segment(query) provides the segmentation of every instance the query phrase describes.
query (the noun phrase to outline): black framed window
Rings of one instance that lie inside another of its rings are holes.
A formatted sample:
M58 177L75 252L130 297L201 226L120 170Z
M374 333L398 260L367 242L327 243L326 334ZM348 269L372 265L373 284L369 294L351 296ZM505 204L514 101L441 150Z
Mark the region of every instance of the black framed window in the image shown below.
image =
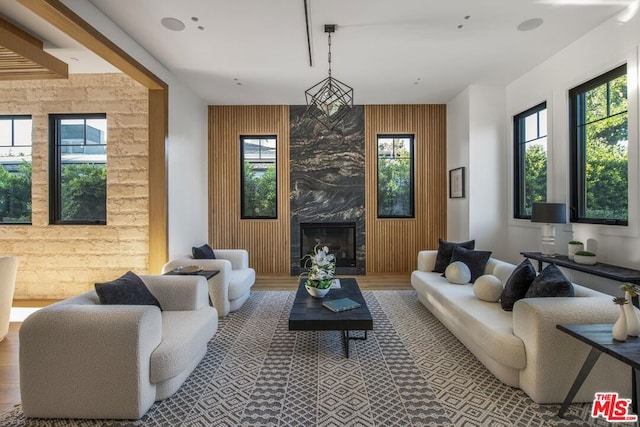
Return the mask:
M107 157L107 121L106 114L64 114L64 115L49 115L50 149L50 221L53 224L106 224Z
M0 115L0 224L30 224L32 220L32 117L28 115Z
M570 184L570 217L572 222L619 225L628 225L628 147L627 76L625 64L570 90L569 94L570 106L570 159L571 163Z
M277 136L240 136L241 156L241 219L277 219Z
M377 217L382 218L414 218L414 135L378 135L377 140Z
M533 203L546 201L547 197L547 112L546 101L519 114L514 117L514 218L525 219L530 219Z

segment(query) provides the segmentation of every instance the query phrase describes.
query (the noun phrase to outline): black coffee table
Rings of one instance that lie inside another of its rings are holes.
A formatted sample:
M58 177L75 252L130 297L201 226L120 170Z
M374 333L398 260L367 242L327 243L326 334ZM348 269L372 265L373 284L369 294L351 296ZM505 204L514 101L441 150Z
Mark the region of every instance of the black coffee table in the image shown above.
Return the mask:
M291 312L289 318L289 331L308 331L331 330L341 331L345 356L349 358L349 340L366 340L368 330L373 330L373 319L355 279L351 278L340 278L341 288L337 289L331 289L325 298L315 298L308 294L304 286L305 278L300 281ZM360 308L337 312L333 312L322 305L324 301L342 298L347 297L361 304ZM350 331L363 331L363 335L357 336L350 335Z

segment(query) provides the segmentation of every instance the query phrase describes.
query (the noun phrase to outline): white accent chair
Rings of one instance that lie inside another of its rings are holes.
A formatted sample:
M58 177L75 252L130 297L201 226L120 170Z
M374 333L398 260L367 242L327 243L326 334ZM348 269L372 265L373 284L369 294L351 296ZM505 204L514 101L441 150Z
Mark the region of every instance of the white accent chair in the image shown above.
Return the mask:
M41 309L24 320L19 332L20 338L19 361L22 408L26 417L49 418L140 419L155 401L164 399L175 393L205 355L208 343L217 331L218 317L214 308L209 306L206 279L200 276L140 276L153 295L159 300L163 310L151 305L101 305L95 291L87 292Z
M9 329L10 316L15 288L15 283L17 274L18 260L16 256L2 256L0 259L0 341L2 341L7 334Z
M210 298L220 317L224 317L231 312L238 310L250 296L250 289L255 283L255 270L249 267L249 256L247 251L242 249L214 249L215 259L195 259L189 255L172 260L163 266L162 272L165 273L173 270L177 267L191 266L195 265L200 266L205 270L219 270L220 272L208 281Z

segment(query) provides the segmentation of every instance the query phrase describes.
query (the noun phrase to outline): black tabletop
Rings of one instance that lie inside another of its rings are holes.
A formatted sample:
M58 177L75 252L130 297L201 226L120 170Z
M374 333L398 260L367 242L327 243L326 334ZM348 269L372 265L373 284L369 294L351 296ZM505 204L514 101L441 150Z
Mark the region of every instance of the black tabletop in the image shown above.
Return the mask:
M337 289L331 289L324 298L315 298L308 294L304 286L305 278L300 281L289 319L289 330L373 330L373 319L355 279L351 278L340 278L341 288ZM342 298L347 297L361 304L360 308L348 310L335 313L321 305L324 301Z
M210 279L219 273L219 270L202 270L198 272L194 273L186 273L178 271L171 270L171 271L164 273L164 275L196 275L203 276L208 280Z

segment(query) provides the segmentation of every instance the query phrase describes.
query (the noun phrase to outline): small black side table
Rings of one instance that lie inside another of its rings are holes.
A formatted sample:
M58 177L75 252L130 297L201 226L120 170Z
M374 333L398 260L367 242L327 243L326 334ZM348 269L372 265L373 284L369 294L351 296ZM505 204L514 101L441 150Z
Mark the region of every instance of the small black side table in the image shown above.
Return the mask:
M628 337L626 342L620 342L613 339L612 334L612 324L574 324L572 325L556 325L557 329L566 333L592 347L590 352L567 395L557 415L562 418L580 388L601 354L604 353L621 361L632 367L632 411L638 415L638 391L639 387L637 371L640 370L640 337Z
M175 270L171 270L163 274L166 275L181 275L183 276L196 275L205 277L207 281L208 281L215 276L221 271L217 270L202 270L196 273L192 273L176 272ZM213 306L212 299L211 301L211 296L208 291L209 297L209 306Z

